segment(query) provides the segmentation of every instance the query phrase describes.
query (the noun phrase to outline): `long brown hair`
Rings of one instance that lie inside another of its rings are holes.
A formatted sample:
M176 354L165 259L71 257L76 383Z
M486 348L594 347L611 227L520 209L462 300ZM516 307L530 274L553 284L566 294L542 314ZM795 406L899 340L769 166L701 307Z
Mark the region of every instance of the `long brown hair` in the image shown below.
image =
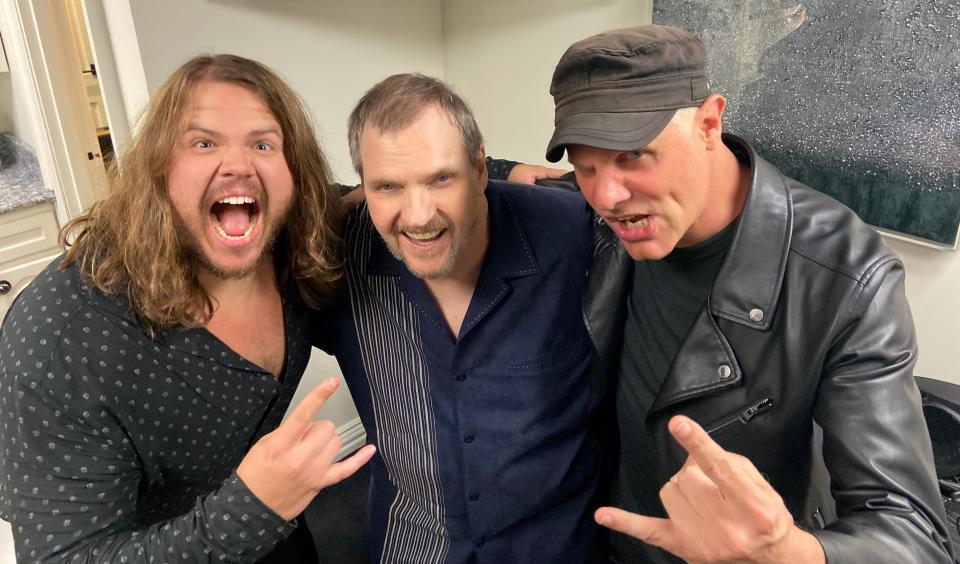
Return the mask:
M67 250L61 268L76 262L92 284L105 293L123 296L150 331L162 327L176 326L193 327L205 324L214 312L214 301L198 282L196 261L191 256L175 220L175 212L167 193L166 176L181 119L196 85L205 80L238 84L259 96L281 125L285 158L294 180L295 194L285 226L277 240L278 251L275 255L282 284L293 280L303 300L312 307L322 307L332 296L341 273L341 244L338 232L342 213L340 201L332 187L329 166L318 144L309 116L301 100L276 74L258 62L232 55L197 56L179 67L154 94L141 119L140 127L130 144L110 167L108 193L84 215L65 225L59 237Z

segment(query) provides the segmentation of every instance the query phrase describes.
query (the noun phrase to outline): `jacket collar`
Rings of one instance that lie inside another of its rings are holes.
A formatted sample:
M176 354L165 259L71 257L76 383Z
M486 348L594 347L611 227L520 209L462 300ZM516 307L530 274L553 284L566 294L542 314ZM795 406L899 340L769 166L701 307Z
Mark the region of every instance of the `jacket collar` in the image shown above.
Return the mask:
M758 330L768 330L776 312L785 270L793 223L792 201L785 179L778 170L762 158L742 139L725 133L723 141L751 171L750 189L729 249L713 285L708 301L709 315L705 309L693 325L656 397L650 413L692 397L740 384L742 377L735 355L716 323L718 317ZM633 263L612 231L598 220L597 241L593 272L584 305L585 318L596 347L610 374L615 374L618 367L626 307L626 300Z
M772 165L763 159L742 139L733 135L723 134L724 143L751 169L752 177L749 192L733 240L715 281L709 299L710 309L714 315L759 330L768 329L776 311L790 246L793 220L792 202L784 176Z
M681 346L651 408L650 413L681 401L741 384L743 377L735 354L717 323L718 317L758 330L768 330L775 313L783 280L792 230L792 201L784 178L777 169L757 155L742 139L724 134L724 142L751 171L752 177L749 192L729 249L708 297L709 311L702 311Z

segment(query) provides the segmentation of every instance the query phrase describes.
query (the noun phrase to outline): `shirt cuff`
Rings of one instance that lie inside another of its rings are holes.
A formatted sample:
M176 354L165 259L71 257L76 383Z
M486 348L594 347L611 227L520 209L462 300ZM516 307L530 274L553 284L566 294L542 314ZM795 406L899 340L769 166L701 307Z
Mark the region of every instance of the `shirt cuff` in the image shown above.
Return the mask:
M210 535L215 535L212 541L223 548L226 553L241 560L256 560L266 555L278 544L287 538L298 526L296 520L288 522L268 507L252 493L234 471L217 491L209 496L203 504L207 514Z
M519 162L501 159L494 159L491 157L486 157L486 162L489 178L497 180L506 180L512 170Z

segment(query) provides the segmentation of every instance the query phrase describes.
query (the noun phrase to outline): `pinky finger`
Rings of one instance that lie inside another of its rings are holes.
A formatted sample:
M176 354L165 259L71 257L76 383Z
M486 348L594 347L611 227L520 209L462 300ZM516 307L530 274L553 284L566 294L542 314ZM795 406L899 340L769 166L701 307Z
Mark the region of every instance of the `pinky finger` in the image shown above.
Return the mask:
M337 483L351 476L371 459L377 450L373 444L367 444L350 457L332 465L328 468L323 478L321 487L327 487Z

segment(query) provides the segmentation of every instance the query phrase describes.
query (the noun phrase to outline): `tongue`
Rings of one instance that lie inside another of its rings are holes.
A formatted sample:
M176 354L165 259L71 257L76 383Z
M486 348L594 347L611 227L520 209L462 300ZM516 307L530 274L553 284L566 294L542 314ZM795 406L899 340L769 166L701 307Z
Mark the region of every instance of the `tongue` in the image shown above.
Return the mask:
M222 209L217 210L217 215L220 226L228 235L235 237L244 235L249 227L250 221L247 205L225 205L223 206L218 206Z

